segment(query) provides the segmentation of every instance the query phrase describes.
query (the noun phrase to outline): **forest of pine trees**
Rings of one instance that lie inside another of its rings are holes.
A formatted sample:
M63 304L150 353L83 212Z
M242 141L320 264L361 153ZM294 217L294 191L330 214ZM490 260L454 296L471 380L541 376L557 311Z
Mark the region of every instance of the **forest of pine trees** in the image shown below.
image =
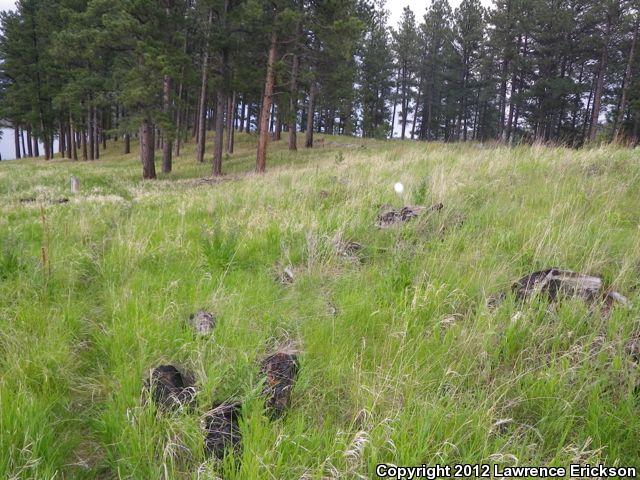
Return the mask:
M637 143L640 129L640 72L638 44L640 0L497 0L487 9L477 0L464 0L454 10L446 0L434 0L424 13L405 8L398 26L390 26L384 4L377 0L18 0L16 10L0 16L0 115L3 125L14 129L16 158L44 155L87 160L98 159L108 140L117 139L124 153L130 153L132 137L138 139L144 179L156 178L156 157L163 172L171 172L173 159L187 141L196 144L196 162L211 161L212 175L222 175L224 155L233 153L234 131L257 133L256 171L265 171L268 143L288 137L289 148L313 147L314 133L382 138L399 137L427 141L549 142L574 147L596 142ZM207 144L207 131L215 131L213 144Z

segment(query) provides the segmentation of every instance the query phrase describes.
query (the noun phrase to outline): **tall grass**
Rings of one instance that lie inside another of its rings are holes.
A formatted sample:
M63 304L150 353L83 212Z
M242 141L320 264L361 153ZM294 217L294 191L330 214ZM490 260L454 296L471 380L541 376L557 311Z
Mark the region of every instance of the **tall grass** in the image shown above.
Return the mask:
M120 156L118 144L110 144L102 160L94 162L24 161L0 164L0 478L191 478L270 479L371 478L380 461L401 465L474 463L566 465L573 461L638 466L640 429L639 369L623 348L639 330L640 218L640 159L637 151L608 148L577 151L542 147L484 148L480 146L362 141L363 148L337 137L325 142L327 147L290 154L283 143L271 145L268 174L252 175L253 138L240 134L237 154L224 160L225 180L202 183L210 167L194 163L192 148L176 161L174 173L154 182L140 182L137 156ZM528 272L554 266L600 275L635 304L604 318L576 300L551 309L540 302L520 306L511 296L496 310L487 309L485 300ZM264 414L258 363L277 346L293 342L300 349L301 368L287 416L273 422ZM243 401L243 451L220 462L205 458L199 418L213 402L230 399ZM194 373L199 389L195 412L160 413L140 394L151 367L168 362ZM379 230L373 227L380 205L430 204L442 201L444 209L397 228ZM219 321L212 337L200 338L188 328L188 315L200 309L215 311ZM365 247L353 259L339 254L334 246L339 239L357 241ZM294 271L294 283L282 284L277 277L287 265ZM80 179L81 193L71 194L67 185L72 174ZM406 186L401 198L392 189L397 180Z

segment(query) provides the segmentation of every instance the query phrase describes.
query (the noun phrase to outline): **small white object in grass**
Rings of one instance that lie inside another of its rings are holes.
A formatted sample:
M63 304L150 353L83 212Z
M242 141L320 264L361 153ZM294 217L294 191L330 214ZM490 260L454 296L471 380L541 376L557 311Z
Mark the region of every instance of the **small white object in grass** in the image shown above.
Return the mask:
M400 194L404 192L404 185L401 183L399 182L394 185L394 189L396 193Z

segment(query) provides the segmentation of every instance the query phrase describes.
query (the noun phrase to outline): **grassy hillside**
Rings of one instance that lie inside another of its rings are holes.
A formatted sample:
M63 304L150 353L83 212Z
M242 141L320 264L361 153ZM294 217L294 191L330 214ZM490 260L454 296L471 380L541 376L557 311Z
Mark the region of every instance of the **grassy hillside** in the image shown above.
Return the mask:
M327 137L324 148L289 154L284 141L271 146L267 175L253 175L254 138L239 135L237 153L223 162L227 176L219 182L204 182L211 166L195 164L190 148L176 163L174 174L143 184L137 156L119 156L121 145L111 144L100 162L53 161L0 162L0 478L179 478L273 479L370 478L379 462L407 465L495 462L504 465L567 465L572 461L640 466L640 370L624 347L640 330L640 152L604 148L580 151L542 147L484 148L480 146L367 141ZM487 300L527 273L555 266L598 275L633 302L633 308L617 308L606 318L576 299L551 308L541 301L522 305L510 296L496 309L487 308ZM263 414L259 360L281 345L295 346L300 352L300 371L287 415L274 421ZM242 400L243 451L219 463L204 457L200 418L215 400ZM142 388L151 368L168 362L193 373L198 387L196 411L166 414L144 400ZM432 205L441 201L444 209L382 231L374 226L381 205ZM218 322L212 337L196 337L187 322L190 314L202 308L216 313ZM341 251L342 241L358 241L364 248L356 253ZM70 175L80 178L80 193L69 192ZM292 267L294 282L280 282L283 269ZM398 180L407 187L401 197L392 188Z

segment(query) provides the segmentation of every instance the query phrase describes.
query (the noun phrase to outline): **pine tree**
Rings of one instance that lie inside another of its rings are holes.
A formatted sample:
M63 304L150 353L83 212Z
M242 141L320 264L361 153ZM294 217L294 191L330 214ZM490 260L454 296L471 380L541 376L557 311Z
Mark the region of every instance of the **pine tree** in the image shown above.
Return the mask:
M385 138L389 129L390 111L389 107L392 83L391 78L393 67L393 55L391 47L391 41L387 25L387 14L383 11L376 11L369 20L367 32L362 43L360 56L361 60L359 81L360 85L359 93L362 111L362 133L363 137Z
M401 138L405 139L409 113L412 111L412 102L416 93L415 89L417 82L418 55L419 39L414 13L409 7L405 7L399 24L398 31L393 31L393 46L398 74L398 87L400 94L401 109L400 110Z

